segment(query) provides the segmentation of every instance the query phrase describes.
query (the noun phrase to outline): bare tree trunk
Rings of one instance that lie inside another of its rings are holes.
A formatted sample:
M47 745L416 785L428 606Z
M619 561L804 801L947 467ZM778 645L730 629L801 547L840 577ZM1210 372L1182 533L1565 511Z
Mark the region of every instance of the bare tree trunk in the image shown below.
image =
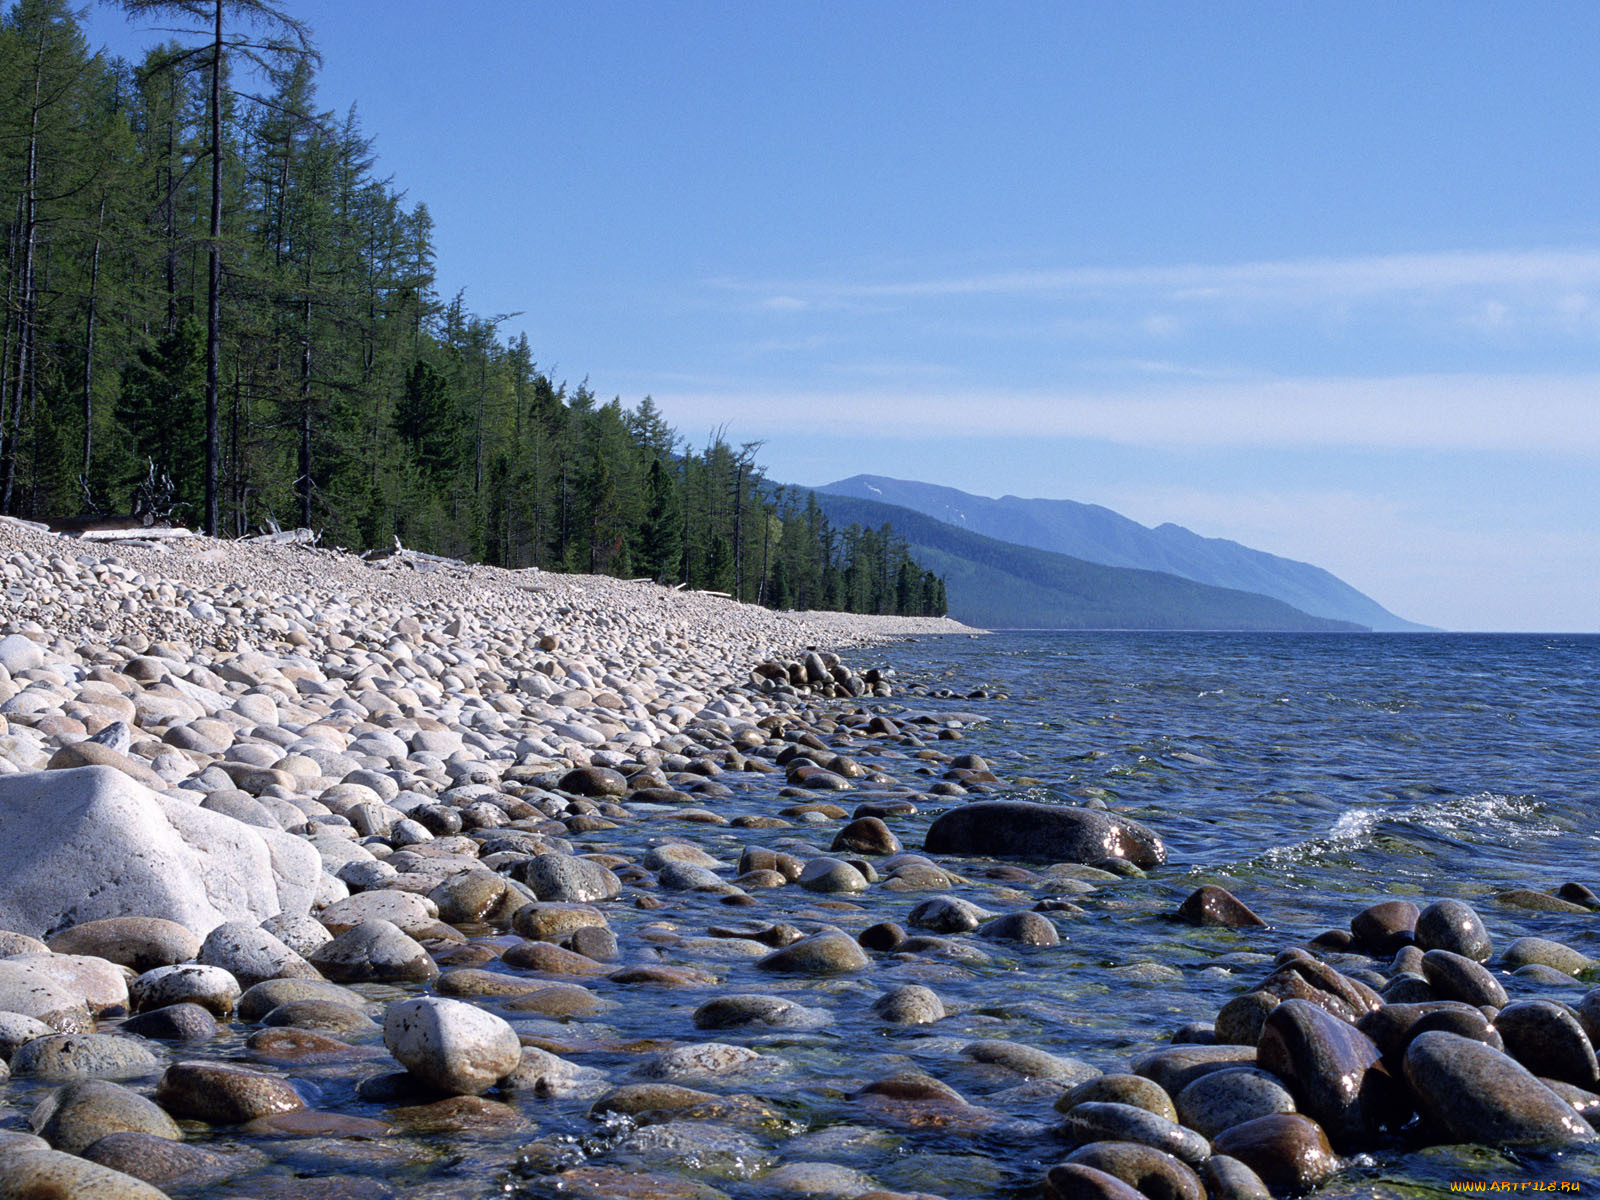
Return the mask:
M311 528L312 490L312 404L311 394L312 372L311 303L310 290L315 252L308 254L305 275L305 295L303 299L303 319L300 390L300 424L299 469L300 527Z
M44 47L41 39L36 62L22 201L22 221L17 363L12 406L12 429L4 449L3 481L0 485L0 512L13 513L16 463L20 448L24 401L31 398L35 376L33 368L34 277L37 240L38 126Z
M221 115L223 46L223 0L214 0L214 25L211 87L210 91L211 193L209 240L206 375L205 517L204 533L215 538L219 527L219 465L220 451L219 396L221 245L222 226Z
M86 492L91 468L93 447L93 374L101 248L107 199L102 195L99 207L96 233L91 260L91 276L87 310L83 376L83 418L84 422L82 471Z

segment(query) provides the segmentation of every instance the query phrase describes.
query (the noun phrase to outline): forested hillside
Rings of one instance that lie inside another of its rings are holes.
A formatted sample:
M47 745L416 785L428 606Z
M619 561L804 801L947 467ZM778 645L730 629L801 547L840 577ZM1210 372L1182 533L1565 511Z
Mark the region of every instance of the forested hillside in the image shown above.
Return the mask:
M942 583L912 561L890 529L832 528L807 495L763 485L755 443L731 444L720 429L694 447L671 429L648 397L630 407L547 375L526 337L501 334L511 316L471 313L464 294L436 280L429 210L381 172L360 121L318 108L310 33L274 2L124 0L129 12L192 28L131 64L92 55L65 0L20 0L0 23L0 221L4 221L4 326L0 333L0 513L49 518L79 513L157 513L226 536L274 526L313 526L329 542L359 549L393 544L507 565L654 577L778 606L923 613L943 612Z

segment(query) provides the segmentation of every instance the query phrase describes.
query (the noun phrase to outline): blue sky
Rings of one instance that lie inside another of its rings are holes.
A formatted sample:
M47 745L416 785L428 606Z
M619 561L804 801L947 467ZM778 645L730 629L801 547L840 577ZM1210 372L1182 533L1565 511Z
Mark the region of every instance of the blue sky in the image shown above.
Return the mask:
M320 103L339 112L355 103L387 172L436 218L441 288L527 332L541 365L631 403L650 393L691 440L726 422L732 440L759 440L770 477L809 485L868 471L978 491L1101 502L1149 525L1167 521L1324 566L1410 619L1457 629L1600 630L1600 43L1600 6L1591 4L963 3L536 3L519 0L287 0L323 50ZM124 54L154 39L105 6L91 11L90 38Z

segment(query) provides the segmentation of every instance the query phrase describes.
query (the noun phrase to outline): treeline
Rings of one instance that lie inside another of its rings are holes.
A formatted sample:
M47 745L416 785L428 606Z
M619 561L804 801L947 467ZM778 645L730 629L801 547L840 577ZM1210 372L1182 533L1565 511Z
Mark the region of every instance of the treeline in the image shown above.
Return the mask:
M526 338L501 336L509 316L473 315L458 292L445 299L436 281L430 214L376 171L372 142L355 118L318 109L308 31L270 0L122 0L136 14L207 20L133 65L92 54L65 0L19 0L0 22L0 220L4 220L4 326L0 333L0 512L44 518L77 513L159 513L224 536L295 525L320 529L325 541L361 550L394 544L501 565L652 577L779 607L942 614L943 582L918 566L890 527L833 529L809 495L768 485L755 458L759 443L730 444L721 429L696 448L683 442L648 397L631 408L541 371Z

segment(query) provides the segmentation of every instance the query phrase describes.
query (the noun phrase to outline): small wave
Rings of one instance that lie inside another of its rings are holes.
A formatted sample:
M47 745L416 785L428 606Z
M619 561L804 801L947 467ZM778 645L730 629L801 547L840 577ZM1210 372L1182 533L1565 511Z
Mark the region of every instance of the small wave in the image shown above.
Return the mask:
M1483 793L1417 803L1400 809L1373 805L1347 809L1337 815L1326 834L1271 849L1249 861L1258 866L1278 866L1309 861L1377 846L1380 835L1402 837L1409 834L1470 850L1474 845L1512 842L1531 837L1547 837L1560 833L1560 825L1547 819L1544 806L1532 796Z

